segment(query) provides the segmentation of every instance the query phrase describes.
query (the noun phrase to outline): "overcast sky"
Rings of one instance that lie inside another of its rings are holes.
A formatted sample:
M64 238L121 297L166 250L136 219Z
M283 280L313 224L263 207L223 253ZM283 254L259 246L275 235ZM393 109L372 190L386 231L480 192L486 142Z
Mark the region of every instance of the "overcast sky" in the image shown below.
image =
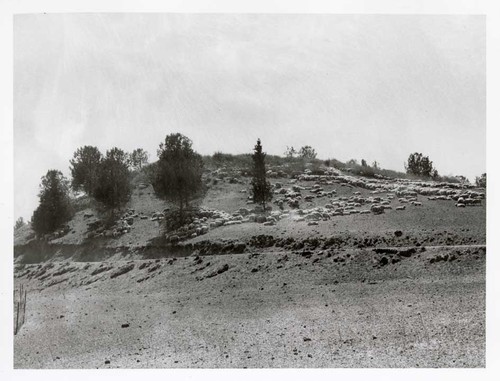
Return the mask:
M49 15L17 15L14 21L14 81L15 217L30 218L37 205L40 179L50 168L59 169L69 176L69 160L76 149L84 145L95 145L103 151L116 146L128 151L140 147L146 149L155 161L157 147L167 133L180 132L192 139L196 150L203 154L216 152L249 153L259 136L267 153L282 154L288 146L313 145L321 158L377 160L383 168L400 170L411 152L417 151L429 156L440 174L462 174L472 179L485 171L486 115L485 18L481 16L256 15L108 14L53 14Z

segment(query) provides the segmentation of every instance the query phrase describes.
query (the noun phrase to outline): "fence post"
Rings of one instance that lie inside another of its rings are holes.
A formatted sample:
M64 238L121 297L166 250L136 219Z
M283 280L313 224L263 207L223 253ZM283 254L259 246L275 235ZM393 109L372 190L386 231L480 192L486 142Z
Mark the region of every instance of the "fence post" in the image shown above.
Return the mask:
M18 331L19 312L20 308L20 304L18 302L17 304L17 308L16 319L15 330L14 334L16 335Z
M23 316L23 323L24 325L26 318L25 320L26 312L26 303L27 295L27 291L25 288L24 293L24 295L23 310L24 311Z

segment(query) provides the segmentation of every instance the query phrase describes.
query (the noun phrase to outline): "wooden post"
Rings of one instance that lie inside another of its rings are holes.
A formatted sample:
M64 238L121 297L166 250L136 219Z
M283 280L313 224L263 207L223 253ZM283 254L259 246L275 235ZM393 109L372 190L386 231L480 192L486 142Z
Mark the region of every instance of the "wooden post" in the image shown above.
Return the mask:
M24 292L24 296L23 311L24 311L23 318L23 323L24 325L26 318L25 320L26 314L26 303L27 295L27 291L25 288Z
M15 330L14 334L16 335L18 331L18 327L19 315L20 304L18 302L17 304L17 308L16 319Z

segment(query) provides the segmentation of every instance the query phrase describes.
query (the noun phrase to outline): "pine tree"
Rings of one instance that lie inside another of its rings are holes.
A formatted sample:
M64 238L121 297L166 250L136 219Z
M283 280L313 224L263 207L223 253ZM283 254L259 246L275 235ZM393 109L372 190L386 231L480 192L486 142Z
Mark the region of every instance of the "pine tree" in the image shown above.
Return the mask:
M123 207L127 203L130 198L131 193L130 176L127 161L127 154L119 148L113 148L107 151L106 156L101 162L99 166L98 177L98 183L94 191L94 196L96 200L102 203L114 213L116 209Z
M71 185L74 190L83 190L88 196L93 196L99 181L98 177L99 175L99 168L103 157L97 147L89 146L85 146L77 149L72 160L70 160L71 167L70 168L72 177L72 181Z
M262 147L260 139L258 139L252 156L253 162L253 169L252 188L253 198L254 202L259 203L263 206L265 212L267 202L271 201L272 197L271 185L269 181L267 181L266 176L265 160L266 154L262 152Z
M167 135L164 143L161 143L157 153L159 160L151 168L148 172L156 194L159 197L177 204L179 213L180 221L184 221L184 212L189 206L189 202L202 194L203 188L202 178L203 168L203 161L201 156L192 149L192 141L187 137L179 133Z
M53 232L63 224L71 219L72 215L72 210L69 197L69 183L59 170L49 170L46 175L42 178L39 196L40 202L38 208L34 211L32 219L32 226L34 230L39 236L45 234Z
M433 163L428 156L424 156L420 153L415 152L415 153L410 154L407 163L405 163L405 168L407 173L412 175L425 177L430 178L437 178L438 176L437 170L433 167Z

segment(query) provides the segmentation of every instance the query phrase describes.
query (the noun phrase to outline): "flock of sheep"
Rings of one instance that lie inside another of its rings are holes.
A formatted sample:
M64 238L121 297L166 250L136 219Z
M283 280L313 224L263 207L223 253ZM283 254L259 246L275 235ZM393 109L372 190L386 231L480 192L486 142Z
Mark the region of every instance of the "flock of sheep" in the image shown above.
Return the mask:
M287 179L288 185L275 181L273 185L273 204L277 206L274 211L270 205L266 213L261 205L255 205L250 194L247 198L247 206L232 213L220 210L200 209L193 220L173 233L167 234L166 239L172 243L206 234L209 230L224 226L246 223L258 223L268 226L274 225L280 220L289 218L297 222L305 222L309 225L316 225L323 220L328 220L333 217L360 214L370 214L379 215L390 209L402 211L409 207L423 207L423 200L435 201L439 200L454 201L456 207L476 206L481 205L485 195L484 191L462 184L427 182L418 180L375 178L361 178L347 175L330 167L324 175L314 175L307 169L295 179ZM101 226L91 234L95 236L117 237L131 231L134 219L162 221L168 209L148 215L128 209L113 230L106 231ZM336 188L345 187L352 189L352 194L338 197ZM315 206L314 201L327 197L328 202L322 206ZM248 189L240 189L241 193L249 194Z

